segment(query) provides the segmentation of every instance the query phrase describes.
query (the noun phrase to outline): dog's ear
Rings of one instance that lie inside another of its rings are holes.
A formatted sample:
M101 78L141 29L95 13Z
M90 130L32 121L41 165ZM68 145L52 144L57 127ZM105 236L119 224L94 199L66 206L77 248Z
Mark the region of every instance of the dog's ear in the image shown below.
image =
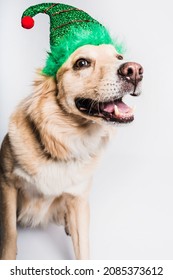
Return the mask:
M45 75L39 68L36 72L37 76L35 80L34 81L35 92L38 94L42 94L46 95L53 92L57 97L58 93L57 84L58 83L55 77Z

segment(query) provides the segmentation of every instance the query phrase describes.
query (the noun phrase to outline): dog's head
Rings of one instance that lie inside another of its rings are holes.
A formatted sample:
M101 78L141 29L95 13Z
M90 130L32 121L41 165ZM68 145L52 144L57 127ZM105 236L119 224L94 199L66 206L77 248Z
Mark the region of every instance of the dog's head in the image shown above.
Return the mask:
M114 123L128 123L134 120L134 115L133 109L126 105L123 101L123 97L128 94L134 96L138 96L141 92L141 81L143 77L143 70L142 66L134 62L123 62L123 56L118 54L113 46L109 45L101 45L99 46L87 45L77 49L63 65L57 73L57 80L58 92L57 99L62 108L68 113L80 116L89 120L101 123L105 122Z

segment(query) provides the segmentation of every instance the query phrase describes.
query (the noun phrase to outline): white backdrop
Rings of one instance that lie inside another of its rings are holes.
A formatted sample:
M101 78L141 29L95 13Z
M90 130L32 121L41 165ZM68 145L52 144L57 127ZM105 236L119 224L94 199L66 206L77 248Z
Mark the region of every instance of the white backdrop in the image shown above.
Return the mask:
M137 105L134 123L126 127L118 128L118 132L116 137L109 146L101 164L96 174L90 200L91 204L91 223L90 227L91 259L173 259L173 205L172 201L173 193L172 165L173 153L172 113L173 101L173 53L173 32L172 1L153 0L149 1L127 0L122 1L112 0L103 1L97 0L65 0L60 2L76 6L86 11L103 23L110 29L113 36L117 36L125 42L128 50L126 55L127 59L141 63L144 68L143 95L137 98L128 97L128 103ZM8 120L17 103L31 92L31 85L34 78L35 68L44 66L46 52L49 48L49 17L42 15L35 16L35 27L31 31L20 28L20 20L22 13L28 6L49 1L31 0L27 1L19 0L2 0L0 4L0 142L7 131ZM34 230L20 229L18 239L18 259L70 259L74 257L70 238L66 237L61 227L50 225L46 230L38 229Z

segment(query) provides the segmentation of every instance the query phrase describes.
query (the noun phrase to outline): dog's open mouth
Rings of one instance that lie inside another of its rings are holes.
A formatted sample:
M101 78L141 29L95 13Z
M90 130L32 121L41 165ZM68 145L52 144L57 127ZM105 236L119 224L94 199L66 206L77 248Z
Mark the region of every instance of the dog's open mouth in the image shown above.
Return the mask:
M107 121L111 122L124 123L128 123L133 121L134 119L134 109L125 104L122 100L122 98L115 100L107 102L98 102L91 99L79 98L75 99L76 107L77 107L79 111L85 114L96 117L100 117Z

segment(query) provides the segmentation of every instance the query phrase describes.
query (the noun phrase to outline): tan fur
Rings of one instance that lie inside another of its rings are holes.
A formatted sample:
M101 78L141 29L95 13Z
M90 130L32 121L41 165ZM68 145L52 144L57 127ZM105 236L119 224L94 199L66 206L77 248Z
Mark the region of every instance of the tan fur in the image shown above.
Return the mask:
M16 110L11 117L8 134L3 142L1 150L0 176L1 206L0 221L1 225L0 238L0 259L14 259L16 252L16 218L21 224L33 226L42 225L52 222L63 224L67 233L71 234L77 259L87 259L89 255L89 242L88 238L89 216L88 196L93 173L101 154L113 133L113 127L104 123L103 119L83 115L75 106L74 100L77 96L106 101L115 90L114 86L118 86L117 97L122 89L122 85L117 83L115 74L120 64L115 49L111 46L103 45L101 46L84 46L75 51L59 70L55 78L45 76L38 70L38 76L34 84L34 93L19 104ZM76 60L83 57L90 58L92 67L79 71L74 71L73 66ZM109 89L109 97L107 91Z
M13 187L9 186L5 181L1 181L2 187L0 190L0 199L1 203L0 208L1 216L0 227L1 225L0 234L0 250L1 254L0 255L2 259L6 259L8 260L15 259L16 255L16 240L17 236L16 229L16 219L17 199L17 190Z

